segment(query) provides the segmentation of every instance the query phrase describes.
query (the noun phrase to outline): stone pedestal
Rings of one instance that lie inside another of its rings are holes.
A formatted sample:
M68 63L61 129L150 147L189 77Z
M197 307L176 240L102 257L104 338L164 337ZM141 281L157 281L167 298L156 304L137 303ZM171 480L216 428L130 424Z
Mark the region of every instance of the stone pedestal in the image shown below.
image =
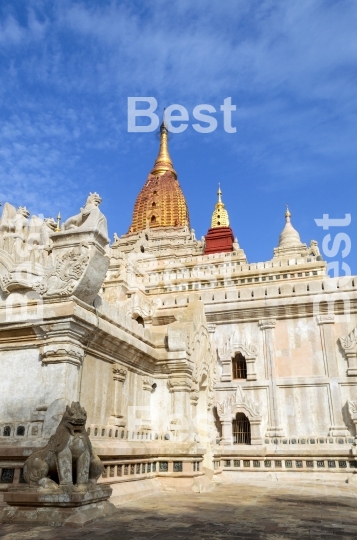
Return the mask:
M82 526L100 518L104 518L116 511L115 506L107 501L112 493L112 488L107 485L96 485L93 489L83 492L70 491L66 492L61 489L53 490L40 490L26 486L21 486L11 489L4 494L4 500L9 506L4 508L0 513L0 523L20 523L43 524L54 526L64 525L71 526Z

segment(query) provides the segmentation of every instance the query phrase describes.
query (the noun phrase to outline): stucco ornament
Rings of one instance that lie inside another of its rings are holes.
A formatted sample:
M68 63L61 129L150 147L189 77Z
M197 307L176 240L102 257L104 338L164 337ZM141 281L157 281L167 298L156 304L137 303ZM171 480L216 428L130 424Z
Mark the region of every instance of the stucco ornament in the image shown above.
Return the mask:
M26 461L24 467L24 478L30 486L35 487L67 491L87 491L95 487L97 481L104 469L102 462L93 452L90 441L85 429L87 414L84 408L80 406L79 402L72 402L71 407L67 406L57 430L45 447L34 452ZM50 477L56 473L58 474L59 485ZM74 483L74 470L76 471Z
M245 336L240 337L237 328L236 328L233 333L228 339L226 343L218 347L218 352L220 359L225 358L231 358L238 352L242 352L245 356L250 357L256 357L258 353L257 347L253 344L249 343Z
M340 342L342 347L346 352L349 351L356 351L357 347L357 327L355 327L347 336L341 337L340 338Z
M80 209L80 213L67 219L63 226L63 229L66 230L73 228L79 227L84 224L84 223L93 212L97 210L102 201L101 197L96 193L90 193L87 198L86 202L85 207Z
M67 252L61 257L56 260L48 267L42 280L34 286L34 289L42 295L51 296L58 295L62 296L72 294L78 280L80 279L84 272L89 260L89 246L86 244L80 244L80 245Z
M248 398L240 386L237 386L236 392L234 393L228 398L221 403L217 403L217 411L220 418L225 417L231 418L235 414L238 409L247 414L248 418L252 419L257 418L261 418L262 412L262 404L254 402L252 399Z
M72 295L87 303L92 303L96 297L105 277L110 262L105 251L109 242L106 219L99 209L101 199L99 195L90 193L85 205L77 215L70 218L60 228L59 217L57 223L51 218L42 219L37 216L31 216L25 207L19 207L17 211L10 203L5 203L3 213L0 219L0 287L5 294L19 293L26 294L29 290L42 297L60 297Z
M218 355L222 365L221 382L232 381L232 360L237 353L241 353L244 357L246 361L247 371L247 380L252 381L257 379L257 376L255 367L255 363L258 353L257 347L253 344L248 342L244 333L239 334L237 327L224 345L218 345Z
M357 421L357 401L348 401L348 407L350 414L352 418L356 418Z

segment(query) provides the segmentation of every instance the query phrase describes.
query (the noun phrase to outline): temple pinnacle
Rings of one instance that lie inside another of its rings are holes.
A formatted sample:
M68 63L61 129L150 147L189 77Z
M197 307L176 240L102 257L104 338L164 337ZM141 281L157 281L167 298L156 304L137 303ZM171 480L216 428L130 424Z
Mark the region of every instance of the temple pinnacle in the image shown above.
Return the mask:
M155 162L154 167L151 172L151 174L156 175L161 175L168 171L172 172L177 179L177 174L173 167L173 164L169 153L168 144L169 132L165 120L165 110L164 110L162 123L161 124L159 134L160 132L160 146L158 155Z
M211 228L224 227L229 227L229 218L228 213L222 200L222 192L220 188L220 184L218 184L218 189L217 193L218 197L218 201L215 206L215 209L212 216L211 224Z

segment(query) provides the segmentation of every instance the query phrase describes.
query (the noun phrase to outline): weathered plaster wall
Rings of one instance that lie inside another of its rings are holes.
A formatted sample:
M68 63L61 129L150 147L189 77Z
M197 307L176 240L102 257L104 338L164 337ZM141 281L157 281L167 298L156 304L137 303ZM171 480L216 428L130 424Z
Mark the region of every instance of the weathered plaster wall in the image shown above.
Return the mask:
M48 405L57 399L64 399L70 401L78 399L78 392L79 372L78 367L68 363L45 364L41 363L41 355L37 349L30 348L20 350L2 351L0 363L0 422L15 420L29 420L34 410L41 405Z

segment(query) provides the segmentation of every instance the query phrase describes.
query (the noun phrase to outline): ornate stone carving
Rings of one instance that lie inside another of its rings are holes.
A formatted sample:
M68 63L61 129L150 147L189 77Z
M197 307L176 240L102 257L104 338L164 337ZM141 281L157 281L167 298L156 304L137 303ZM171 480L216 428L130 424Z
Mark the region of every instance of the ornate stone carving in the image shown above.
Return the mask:
M276 324L276 320L274 319L264 319L259 321L259 325L262 330L271 328L275 328Z
M218 353L220 358L225 358L227 357L232 358L232 352L234 356L234 354L239 351L244 355L249 357L252 356L256 357L258 352L257 348L255 345L248 343L244 334L240 340L237 328L236 328L231 336L224 345L218 348Z
M235 413L235 409L242 409L250 419L261 418L262 404L254 402L253 400L247 397L240 386L237 386L236 392L220 404L217 404L217 411L220 418L225 416L232 417Z
M24 467L24 477L29 486L52 490L62 490L66 492L69 490L86 491L94 487L104 468L102 462L93 452L90 441L85 429L87 414L78 402L72 402L71 407L67 406L60 423L55 433L44 448L35 451L26 461ZM59 485L47 475L58 473ZM74 478L73 471L74 464L76 469L76 478Z
M19 206L17 210L9 203L5 203L4 208L0 222L0 231L7 233L15 233L21 236L26 229L28 225L28 220L30 213L25 207Z
M146 326L151 324L153 316L157 306L157 302L151 300L147 298L140 292L137 292L131 296L128 302L128 307L130 314L133 319L137 319L138 317L142 318Z
M327 324L334 324L335 322L335 318L334 314L329 314L325 315L321 315L317 316L317 321L318 325Z
M347 406L348 406L348 410L352 421L355 427L355 447L357 443L357 401L348 401Z
M348 362L348 366L347 373L348 376L357 376L357 326L346 336L340 337L339 341L343 349Z
M191 383L189 379L190 378L170 378L168 382L171 392L180 392L185 391L187 392L191 390Z
M97 210L102 201L101 197L96 193L90 193L87 198L86 202L85 207L80 209L80 213L70 218L64 223L63 228L65 230L82 226L87 220L90 215L93 211Z
M69 219L60 231L52 218L42 219L36 216L29 217L29 212L21 206L17 212L12 205L5 203L3 214L0 220L0 286L5 293L10 294L17 291L24 296L30 290L42 297L60 297L73 295L88 303L92 303L98 293L106 274L109 264L109 259L105 254L105 248L108 242L106 219L97 207L102 199L96 194L90 194L84 207L79 215Z
M144 376L142 380L143 388L143 390L152 392L152 387L154 383L153 379L149 378L151 377Z
M114 381L124 382L126 378L127 374L127 370L124 368L119 368L115 366L113 368L113 377Z
M82 276L87 266L89 259L89 248L87 244L82 244L72 249L59 258L50 266L46 270L43 279L34 286L34 289L42 295L46 295L47 297L59 295L70 295L73 291L78 281Z
M217 412L222 425L222 443L225 445L232 445L232 421L235 417L237 413L242 413L246 415L249 420L251 429L251 440L252 444L262 444L263 441L261 433L262 415L262 403L256 403L243 392L240 386L238 386L236 392L221 403L216 403Z
M356 420L357 422L357 401L348 401L348 408L351 418Z
M84 351L82 347L73 343L69 342L63 342L59 343L57 342L47 344L43 346L41 357L43 364L52 364L65 362L79 366L81 365L84 357Z
M231 336L223 346L218 347L218 353L222 366L221 382L232 381L232 360L237 353L241 353L245 358L247 366L247 380L256 380L257 376L255 370L255 362L258 352L258 350L256 346L248 342L244 334L240 338L237 327Z
M347 336L341 337L340 336L340 341L342 348L346 351L354 351L357 347L357 327L355 327Z

